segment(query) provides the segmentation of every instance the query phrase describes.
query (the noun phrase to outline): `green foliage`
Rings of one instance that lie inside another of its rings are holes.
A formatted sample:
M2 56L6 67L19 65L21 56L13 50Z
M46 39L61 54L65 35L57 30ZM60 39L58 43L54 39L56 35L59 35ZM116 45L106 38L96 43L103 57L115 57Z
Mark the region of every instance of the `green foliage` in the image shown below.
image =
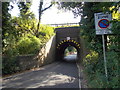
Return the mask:
M41 25L40 32L39 30L40 35L43 35L44 37L44 38L48 39L52 36L54 35L54 28L46 25Z
M87 66L89 64L95 64L99 61L97 60L98 58L98 53L96 53L96 52L91 50L89 54L87 55L86 56L84 60L84 65Z
M2 13L3 13L2 18L2 24L3 22L2 31L3 31L2 36L3 47L1 48L3 49L2 51L3 57L5 57L6 59L3 58L3 65L2 70L3 70L3 74L9 74L13 73L20 70L19 69L17 66L17 61L15 57L19 55L34 54L38 54L38 52L45 44L54 34L54 28L53 28L49 26L41 25L40 29L37 31L37 20L36 20L34 15L30 10L31 3L27 2L27 3L22 2L18 3L19 9L20 9L20 13L19 17L11 17L8 11L9 11L9 2L3 2L2 5L3 6ZM39 35L39 37L35 37L37 36L35 35ZM37 34L35 33L37 32Z
M6 33L10 33L8 32L12 30L9 29L11 29L10 20L11 16L8 12L9 8L8 9L9 3L10 2L2 2L2 40L3 40L8 37L5 37ZM2 46L5 47L5 43L6 42L2 41Z
M69 50L67 48L64 53L64 56L67 56L69 52Z
M97 88L95 87L102 88L118 88L119 86L118 82L119 84L120 82L118 81L118 77L119 75L118 74L119 68L117 68L118 66L118 60L119 60L117 55L119 54L114 51L112 53L113 48L118 50L118 48L120 45L119 41L120 39L118 38L120 34L119 33L118 31L119 27L119 23L118 21L115 23L113 23L113 29L114 27L113 31L114 35L116 32L116 35L112 36L108 36L109 40L108 52L107 57L107 62L108 78L108 82L105 76L104 66L104 62L103 57L99 57L102 56L103 56L102 51L102 45L101 36L93 36L96 34L94 33L89 32L93 30L95 31L94 28L92 30L92 26L95 24L93 23L90 24L90 22L87 26L83 26L83 30L86 30L81 34L86 35L83 37L87 37L88 47L93 50L97 51L99 56L98 58L95 58L100 61L96 61L98 62L94 64L94 58L92 62L90 58L89 61L93 64L91 64L87 66L85 66L89 75L88 74L89 80L89 87ZM103 12L107 10L109 9L112 4L113 3L109 3L106 5L103 3L99 3L101 4L95 4L96 8L95 9L91 4L91 8L93 8L94 8L93 11L92 12L94 11L95 12L98 11L99 12L99 8L98 8L99 6L98 5L102 6L102 4L105 5L104 9L102 10ZM90 16L87 20L90 20L93 21L91 20L95 18ZM114 70L111 68L116 67L116 70ZM90 30L87 28L91 28ZM94 13L91 15L93 16ZM93 58L95 57L93 56L92 56ZM97 8L98 10L96 10ZM106 10L104 10L105 8ZM86 13L86 10L85 11ZM93 73L90 73L91 72Z
M113 51L107 52L107 63L108 77L108 81L106 77L105 77L104 62L103 58L99 56L99 59L98 57L98 53L92 51L91 53L87 55L85 59L83 61L85 68L84 73L85 71L88 77L88 79L89 87L93 88L97 88L95 87L100 88L119 88L119 84L120 84L119 80L118 76L119 78L119 71L120 71L119 67L118 63L119 64L118 60L119 60L117 53Z
M66 48L64 54L66 56L70 54L71 53L77 52L76 48L72 47L74 46L70 46Z
M23 2L19 2L18 5L20 12L20 16L25 19L35 18L34 14L31 12L30 13L31 2L25 2L27 3Z
M21 70L19 68L18 66L17 61L15 58L15 57L10 58L8 57L3 57L2 60L2 74L5 75L15 73Z
M34 54L40 50L40 44L41 46L40 39L38 39L38 38L34 36L29 36L31 37L22 37L20 41L19 40L17 48L20 55L27 54Z
M84 72L87 74L88 80L88 84L90 88L119 88L120 82L120 78L119 80L120 74L119 62L120 50L120 31L119 33L120 25L120 13L117 11L120 6L120 2L84 2L84 4L75 2L68 2L70 3L64 2L60 4L62 8L68 9L73 11L75 15L81 15L82 18L80 23L81 25L81 30L80 35L85 39L86 47L89 48L90 52L84 59L83 62L85 68ZM104 62L102 50L102 39L100 35L97 35L96 37L95 30L94 13L103 12L107 12L105 11L110 12L114 15L112 22L111 20L112 25L112 29L113 35L107 35L108 41L109 43L105 44L107 45L107 63L108 75L108 79L106 78L105 73L104 66Z

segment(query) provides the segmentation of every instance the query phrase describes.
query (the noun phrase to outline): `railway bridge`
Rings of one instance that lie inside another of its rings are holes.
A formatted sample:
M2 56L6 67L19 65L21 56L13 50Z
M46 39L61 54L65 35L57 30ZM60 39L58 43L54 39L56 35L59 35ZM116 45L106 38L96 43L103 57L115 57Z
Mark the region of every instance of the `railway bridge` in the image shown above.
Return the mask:
M74 26L76 27L67 27L57 28L55 29L56 35L56 55L55 55L57 60L59 60L63 59L65 51L66 48L70 46L74 46L72 47L76 48L77 52L77 58L80 60L82 60L85 55L86 54L84 45L84 41L80 35L80 27L78 26Z

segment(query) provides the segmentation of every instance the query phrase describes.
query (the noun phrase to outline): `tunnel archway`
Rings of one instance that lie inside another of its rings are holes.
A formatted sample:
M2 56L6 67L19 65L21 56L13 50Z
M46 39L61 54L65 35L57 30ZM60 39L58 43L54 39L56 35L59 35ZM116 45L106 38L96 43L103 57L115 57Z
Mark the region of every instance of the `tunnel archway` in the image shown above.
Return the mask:
M77 51L77 57L79 60L80 56L80 43L79 43L74 40L63 40L59 43L58 43L56 47L57 47L56 54L57 54L56 57L57 60L64 60L64 53L67 47L71 46L75 48Z

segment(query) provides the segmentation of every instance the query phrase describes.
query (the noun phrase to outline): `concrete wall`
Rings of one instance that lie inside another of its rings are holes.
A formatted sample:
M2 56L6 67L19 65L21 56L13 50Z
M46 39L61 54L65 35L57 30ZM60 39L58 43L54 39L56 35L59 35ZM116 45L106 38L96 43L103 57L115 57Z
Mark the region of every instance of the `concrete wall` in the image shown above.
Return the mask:
M37 66L38 59L37 58L36 59L37 55L23 55L25 56L21 55L23 56L17 56L16 59L17 66L19 67L20 71L28 70L34 68L38 67Z
M56 38L57 37L53 36L42 49L41 49L37 58L38 58L38 66L40 66L45 65L54 61L55 61L56 45Z

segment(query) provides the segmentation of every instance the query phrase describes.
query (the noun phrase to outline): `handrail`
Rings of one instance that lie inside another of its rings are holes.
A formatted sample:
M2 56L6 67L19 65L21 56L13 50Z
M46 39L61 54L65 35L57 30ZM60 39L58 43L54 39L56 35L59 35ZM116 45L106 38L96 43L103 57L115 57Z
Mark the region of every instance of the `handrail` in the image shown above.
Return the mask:
M71 25L79 25L79 23L62 23L58 24L47 24L45 25L55 26L59 27L57 26L61 26L68 25L66 26Z

